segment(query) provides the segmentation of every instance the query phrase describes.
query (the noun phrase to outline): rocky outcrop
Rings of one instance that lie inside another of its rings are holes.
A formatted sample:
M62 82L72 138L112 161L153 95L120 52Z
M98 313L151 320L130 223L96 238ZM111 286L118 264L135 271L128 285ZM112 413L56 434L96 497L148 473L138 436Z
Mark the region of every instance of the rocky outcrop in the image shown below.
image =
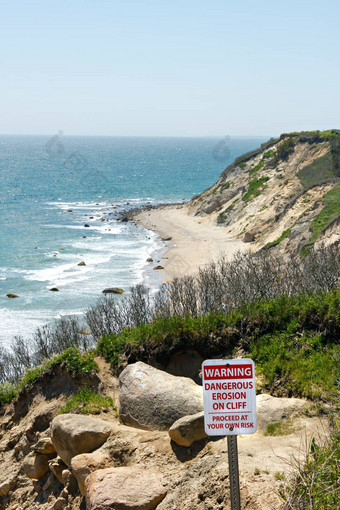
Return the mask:
M88 476L85 483L86 491L86 506L87 510L100 510L114 508L124 510L153 510L164 498L167 492L163 477L158 473L140 468L124 467L117 468L109 468L96 471Z
M54 418L51 424L51 438L54 446L59 456L66 465L70 467L72 457L82 453L88 453L100 447L106 440L112 432L112 425L100 419L86 416L68 414L64 414Z
M177 444L181 446L189 447L196 441L198 441L208 437L204 429L204 411L196 414L183 417L178 420L170 427L169 431L169 435L172 440Z
M126 366L119 378L120 388L120 418L123 423L144 429L157 430L167 430L177 419L190 414L194 414L203 410L202 388L190 379L183 377L176 377L141 362Z

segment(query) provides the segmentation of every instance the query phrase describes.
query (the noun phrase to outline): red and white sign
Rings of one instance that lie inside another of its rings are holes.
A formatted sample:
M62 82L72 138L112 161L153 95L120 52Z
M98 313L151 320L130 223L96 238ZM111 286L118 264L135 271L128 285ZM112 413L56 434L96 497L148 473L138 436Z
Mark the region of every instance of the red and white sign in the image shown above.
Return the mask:
M255 370L254 362L249 359L233 359L229 360L207 360L202 363L202 371L205 431L207 435L227 435L250 434L255 433L257 428L256 407Z

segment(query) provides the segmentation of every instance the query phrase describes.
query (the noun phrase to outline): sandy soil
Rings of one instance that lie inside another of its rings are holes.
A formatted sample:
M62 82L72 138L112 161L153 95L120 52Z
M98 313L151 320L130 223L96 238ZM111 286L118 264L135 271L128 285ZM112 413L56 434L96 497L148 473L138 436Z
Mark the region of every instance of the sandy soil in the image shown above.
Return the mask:
M246 249L244 243L227 235L225 228L214 225L209 218L196 217L188 214L186 205L177 205L175 206L164 206L148 211L143 211L134 218L135 222L141 224L148 229L156 232L162 237L172 237L171 241L167 241L168 249L161 261L164 277L163 282L167 282L176 276L188 275L197 272L200 267L220 258L222 254L231 259L236 252Z

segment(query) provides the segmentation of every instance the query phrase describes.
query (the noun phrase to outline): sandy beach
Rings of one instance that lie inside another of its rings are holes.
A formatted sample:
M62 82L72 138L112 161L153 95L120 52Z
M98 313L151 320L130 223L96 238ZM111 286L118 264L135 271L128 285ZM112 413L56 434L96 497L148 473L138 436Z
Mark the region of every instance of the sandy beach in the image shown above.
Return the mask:
M223 255L231 259L237 251L242 251L246 249L243 242L227 235L224 228L214 225L209 218L189 215L186 205L175 205L173 206L161 206L155 209L142 211L135 216L134 221L148 229L156 232L163 238L171 237L170 241L165 241L168 247L160 263L165 269L158 272L164 273L163 284L175 277L195 273L199 268L219 259ZM152 264L157 265L155 260Z

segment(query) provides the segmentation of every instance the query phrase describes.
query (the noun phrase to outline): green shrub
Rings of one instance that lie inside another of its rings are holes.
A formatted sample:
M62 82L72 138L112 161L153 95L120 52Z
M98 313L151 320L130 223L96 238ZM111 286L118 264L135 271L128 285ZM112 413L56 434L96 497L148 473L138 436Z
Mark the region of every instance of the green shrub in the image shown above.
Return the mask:
M111 410L118 411L111 397L104 397L86 387L80 391L69 398L67 403L60 409L59 414L69 413L78 414L99 414L102 412L107 412Z
M265 158L270 158L275 156L275 152L274 150L270 150L266 152L263 156Z
M287 160L290 154L294 151L295 143L292 137L288 137L283 140L277 147L276 157L276 161L285 160Z
M0 385L0 406L4 404L10 403L17 395L17 389L15 385L9 382L5 382Z
M247 202L260 195L264 190L267 186L264 184L270 179L267 177L262 177L259 179L254 179L250 181L249 186L247 192L243 195L242 200L246 202Z
M228 180L227 182L226 182L222 184L220 190L221 188L221 192L222 191L229 188L231 184Z
M294 467L294 474L280 494L285 501L284 510L294 509L315 510L335 510L339 508L340 496L340 430L339 423L336 422L334 428L325 442L318 443L313 437L310 443L309 450L306 454L303 462L295 462Z
M325 155L318 158L308 165L303 168L298 172L298 176L302 183L305 188L309 188L310 186L317 185L324 183L335 177L335 173L333 171L333 166L332 157L330 153Z
M282 232L282 234L274 241L270 242L265 245L265 248L270 248L279 244L280 244L280 242L288 236L290 232L290 228Z
M249 171L249 176L253 176L252 175L257 172L264 166L265 163L262 159L258 164Z
M323 200L325 205L319 214L315 217L311 223L310 227L313 233L309 240L307 244L314 243L317 239L322 230L326 228L330 223L340 215L340 184L338 184L330 191L324 195Z

